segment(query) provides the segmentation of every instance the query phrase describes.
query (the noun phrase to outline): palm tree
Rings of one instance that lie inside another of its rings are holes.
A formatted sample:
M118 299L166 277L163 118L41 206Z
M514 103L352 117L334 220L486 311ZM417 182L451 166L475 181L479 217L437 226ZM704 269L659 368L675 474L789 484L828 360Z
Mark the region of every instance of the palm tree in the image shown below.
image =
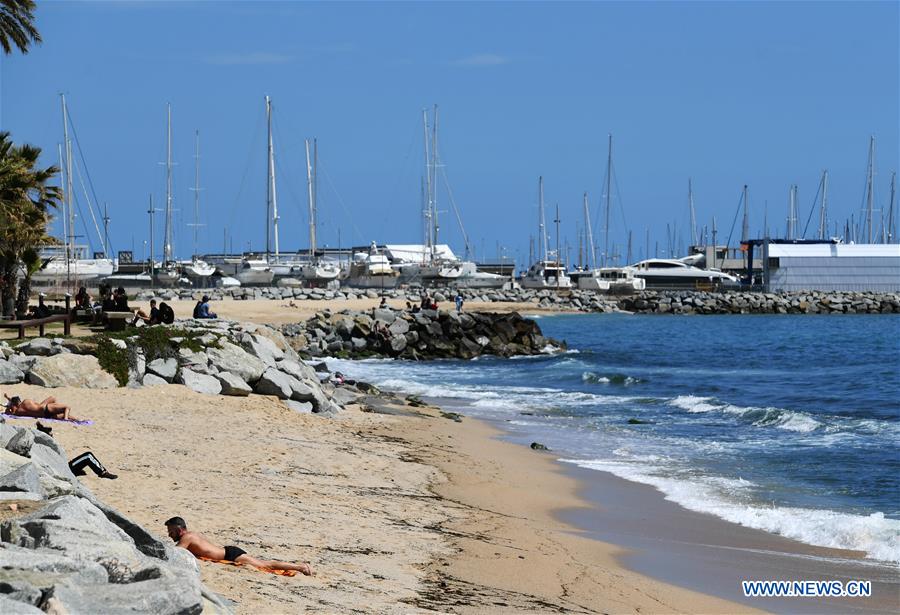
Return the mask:
M15 308L20 313L26 311L31 277L36 270L34 266L34 252L36 247L48 241L47 228L50 218L50 210L56 208L61 198L60 187L46 185L59 171L54 165L44 169L37 168L41 149L27 144L17 146L12 143L8 132L0 132L0 295L3 317L11 317L14 309L19 271L24 269L24 296L19 292L19 304Z
M39 33L33 25L35 4L34 0L0 0L0 44L5 54L11 54L13 45L26 54L31 43L40 43L42 39Z

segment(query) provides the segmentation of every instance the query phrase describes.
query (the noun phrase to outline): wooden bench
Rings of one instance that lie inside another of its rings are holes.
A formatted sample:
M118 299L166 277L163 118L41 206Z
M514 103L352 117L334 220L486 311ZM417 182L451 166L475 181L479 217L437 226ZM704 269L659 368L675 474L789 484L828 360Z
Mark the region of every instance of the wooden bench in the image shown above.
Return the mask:
M25 329L31 327L38 327L40 336L44 337L45 331L45 325L50 323L59 322L64 322L64 333L67 337L71 332L71 318L70 314L58 314L40 318L24 320L0 321L0 328L14 328L18 329L18 334L17 339L25 339Z

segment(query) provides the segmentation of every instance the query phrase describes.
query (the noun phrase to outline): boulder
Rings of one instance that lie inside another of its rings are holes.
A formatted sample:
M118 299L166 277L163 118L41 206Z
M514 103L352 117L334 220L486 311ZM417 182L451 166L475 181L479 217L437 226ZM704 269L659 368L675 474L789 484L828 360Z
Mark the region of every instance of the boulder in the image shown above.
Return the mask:
M23 381L25 377L25 373L14 364L0 358L0 384L16 384Z
M178 361L174 358L158 358L146 364L148 372L155 374L169 383L173 381L178 370Z
M389 325L394 322L397 318L397 313L387 307L382 309L375 309L373 312L373 316L374 320L383 322Z
M118 387L118 383L115 377L102 369L97 358L91 355L78 355L67 353L38 359L28 374L28 381L32 384L47 387L72 387L94 389L105 389Z
M279 348L272 340L265 336L254 334L243 334L241 342L245 349L251 354L257 357L264 363L269 366L274 367L277 360L284 358L284 351Z
M256 356L252 355L237 345L222 341L221 348L211 348L207 350L210 365L214 366L220 372L229 372L238 376L244 381L249 383L256 382L266 369L266 364Z
M255 385L254 390L255 393L265 395L273 395L281 399L291 399L293 392L293 383L300 384L296 379L289 375L274 368L269 368L264 372Z
M47 338L36 338L28 342L21 344L16 348L19 353L31 356L50 356L56 353L51 340Z
M313 405L309 402L300 402L292 400L285 400L284 402L287 407L296 412L302 414L311 414L313 410Z
M318 380L318 377L314 368L304 363L287 359L285 359L277 362L276 367L280 370L300 380Z
M39 609L28 601L21 601L14 599L8 594L0 594L0 613L7 613L11 615L45 615L45 612ZM42 593L39 589L34 588L38 601L41 597Z
M239 376L230 372L220 372L216 375L221 387L221 394L231 396L248 396L252 391L251 386L243 379Z
M143 386L154 386L170 384L166 380L152 373L146 373L143 377L142 382Z
M1 477L0 478L0 492L20 492L33 493L43 497L47 494L41 484L38 470L33 463L27 463Z
M31 449L35 441L34 432L29 429L20 429L16 434L11 437L5 446L7 450L23 457L29 457Z
M189 369L182 369L179 373L178 382L199 393L211 395L217 395L221 392L222 387L218 379L214 376L199 373Z

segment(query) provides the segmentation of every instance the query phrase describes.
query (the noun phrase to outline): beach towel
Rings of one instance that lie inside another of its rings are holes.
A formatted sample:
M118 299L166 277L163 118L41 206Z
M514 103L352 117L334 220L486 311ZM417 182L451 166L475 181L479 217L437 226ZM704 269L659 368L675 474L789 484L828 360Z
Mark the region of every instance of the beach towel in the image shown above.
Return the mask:
M293 570L283 570L251 566L232 561L222 560L216 560L205 557L197 557L201 560L210 562L230 565L240 567L246 567L267 573L281 576L292 577L296 576L297 571Z
M1 415L7 419L28 419L38 421L63 423L81 426L86 426L93 425L94 421L89 419L77 421L38 417L22 416L6 414L5 413Z

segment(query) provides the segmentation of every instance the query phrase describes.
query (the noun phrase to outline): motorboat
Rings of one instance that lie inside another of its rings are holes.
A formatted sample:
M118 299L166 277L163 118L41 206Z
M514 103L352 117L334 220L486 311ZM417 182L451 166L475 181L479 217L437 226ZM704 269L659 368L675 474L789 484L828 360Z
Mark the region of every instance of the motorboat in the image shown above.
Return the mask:
M270 286L274 278L274 274L266 260L262 259L242 259L240 268L236 270L234 277L239 281L242 286Z
M465 261L462 264L462 274L454 280L454 285L458 288L491 288L498 289L503 287L510 280L507 276L486 272L478 271L476 263Z
M705 288L726 285L735 285L739 283L738 278L717 270L699 268L679 259L647 259L637 263L630 268L634 270L634 276L644 280L647 288Z
M522 287L528 289L572 289L572 281L567 273L564 265L555 260L541 260L532 265L522 278L520 282Z
M357 252L353 254L346 283L348 286L362 288L396 288L401 274L394 269L386 255L377 248L374 241L368 252Z

